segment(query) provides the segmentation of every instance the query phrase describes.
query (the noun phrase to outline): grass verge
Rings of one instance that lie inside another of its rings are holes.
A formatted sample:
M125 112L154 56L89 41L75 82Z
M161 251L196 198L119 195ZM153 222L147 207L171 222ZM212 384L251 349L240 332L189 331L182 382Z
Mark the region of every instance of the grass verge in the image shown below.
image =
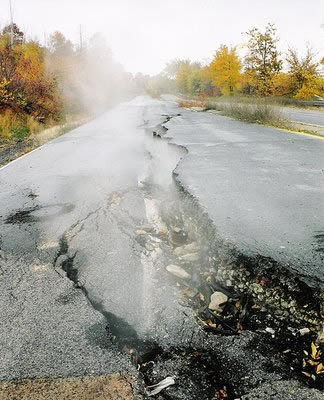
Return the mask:
M255 99L253 103L250 99L246 100L245 98L228 98L225 100L216 101L208 100L193 100L187 99L183 100L179 100L179 106L197 111L215 111L221 114L244 122L255 123L263 125L286 130L292 132L302 133L322 137L324 133L318 127L308 126L291 122L283 118L280 108L275 104L267 99Z
M41 131L35 131L35 133L21 138L17 138L9 140L0 138L0 167L1 167L44 144L51 140L64 134L84 124L90 120L90 117L82 117L76 118L71 119L67 122L61 125L54 126Z

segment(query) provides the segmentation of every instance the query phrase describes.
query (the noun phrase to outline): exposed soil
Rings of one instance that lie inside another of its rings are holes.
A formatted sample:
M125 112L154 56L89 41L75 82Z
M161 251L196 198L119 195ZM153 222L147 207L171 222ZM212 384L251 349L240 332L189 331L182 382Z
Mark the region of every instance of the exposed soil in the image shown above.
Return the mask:
M78 378L62 379L39 379L19 381L4 382L0 382L0 400L56 400L60 399L73 400L130 400L140 398L134 395L132 386L134 382L131 378L119 376L101 376L97 377Z

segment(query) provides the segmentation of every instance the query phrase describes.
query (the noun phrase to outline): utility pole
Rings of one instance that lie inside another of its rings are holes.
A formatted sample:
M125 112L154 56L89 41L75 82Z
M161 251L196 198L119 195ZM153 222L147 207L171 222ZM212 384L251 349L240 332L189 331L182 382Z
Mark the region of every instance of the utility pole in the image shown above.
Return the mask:
M14 41L13 23L13 15L12 6L12 2L13 1L9 0L10 12L11 30L10 28L11 36L11 47L13 47Z

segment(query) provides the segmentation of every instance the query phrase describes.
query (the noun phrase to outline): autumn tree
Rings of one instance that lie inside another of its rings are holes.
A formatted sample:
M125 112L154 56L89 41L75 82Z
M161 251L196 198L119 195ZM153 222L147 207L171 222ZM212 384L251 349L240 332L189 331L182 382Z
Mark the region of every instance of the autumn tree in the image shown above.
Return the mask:
M58 93L56 81L54 77L48 74L45 63L44 50L37 42L30 41L20 45L18 49L20 55L16 70L16 79L20 84L20 101L23 106L24 112L33 116L39 121L44 122L50 118L55 119L59 118L61 104Z
M16 120L17 129L23 126L25 134L29 131L26 125L27 119L32 119L37 123L41 123L59 118L61 110L61 103L55 78L48 73L45 62L44 48L40 46L37 42L31 41L20 40L21 35L17 33L18 38L14 40L12 45L11 37L6 30L0 36L0 113L6 115L8 119ZM16 32L20 32L17 27Z
M10 24L4 27L2 31L2 35L6 35L11 38L12 35L12 40L13 44L19 44L23 43L24 39L24 34L15 23L11 24Z
M277 44L279 40L276 36L276 27L272 24L268 24L266 27L264 32L262 32L256 28L252 28L246 33L248 37L248 53L245 59L245 69L247 73L251 75L251 80L254 80L257 92L262 95L267 95L271 94L272 88L272 79L282 69L282 62L279 58L279 53L277 49Z
M237 54L235 47L229 48L223 45L216 51L214 58L209 67L212 79L212 83L221 90L224 95L232 95L238 88L240 83L240 79L241 63Z
M272 84L272 95L277 96L290 96L292 92L293 85L293 81L291 77L288 73L280 72L281 73L277 74L273 77Z
M189 77L192 71L191 61L187 60L181 60L178 65L178 69L176 73L176 84L177 88L180 92L184 94L188 94L189 92Z
M320 83L318 70L319 63L315 60L315 55L310 48L308 48L304 57L299 57L295 49L290 48L287 55L286 60L288 64L289 68L289 73L292 80L293 85L292 89L293 95L297 98L306 99L311 98L315 95L319 95L320 89L319 90Z
M183 65L188 65L188 67L191 63L189 59L183 59L185 60L179 59L174 59L167 63L163 71L169 79L176 79L177 74L179 70Z
M203 75L201 69L201 64L198 62L192 62L186 59L187 60L175 60L174 64L168 65L173 67L176 72L175 76L176 86L179 91L184 94L197 94L200 90L201 84L203 79ZM173 71L170 68L169 71Z
M71 41L65 38L65 37L61 32L57 31L50 36L49 41L49 49L51 53L52 54L59 57L66 56L70 56L73 52L73 45Z

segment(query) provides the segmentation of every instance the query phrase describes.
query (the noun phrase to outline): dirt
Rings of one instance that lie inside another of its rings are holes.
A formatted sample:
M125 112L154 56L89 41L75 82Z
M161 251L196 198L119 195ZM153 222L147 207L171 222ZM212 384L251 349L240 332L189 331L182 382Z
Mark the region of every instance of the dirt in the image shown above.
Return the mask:
M0 382L0 400L56 400L60 399L69 400L126 400L139 399L141 398L133 393L133 382L132 378L120 376L99 376L97 377L88 377L61 379L39 379L5 382Z

